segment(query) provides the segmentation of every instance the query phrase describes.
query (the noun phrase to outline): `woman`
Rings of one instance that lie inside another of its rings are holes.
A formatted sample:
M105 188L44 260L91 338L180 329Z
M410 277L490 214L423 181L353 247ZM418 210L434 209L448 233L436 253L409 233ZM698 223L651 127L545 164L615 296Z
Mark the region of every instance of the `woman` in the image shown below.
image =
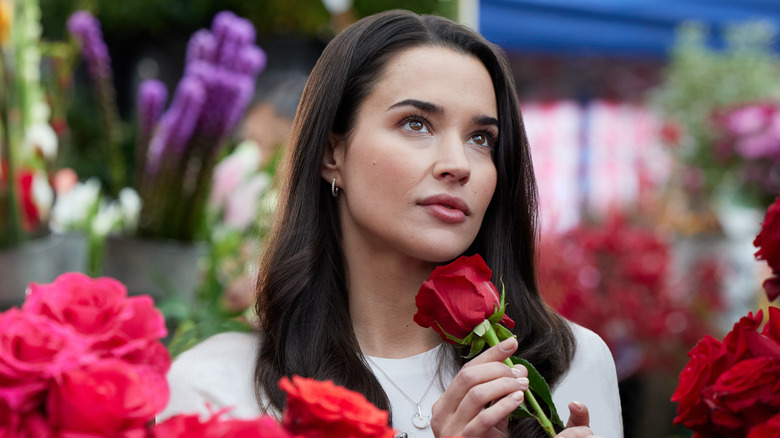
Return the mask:
M285 400L276 383L282 376L296 374L334 382L362 393L380 408L391 410L394 427L410 436L544 436L533 420L507 422L509 413L521 403L528 381L523 366L512 370L499 362L513 353L534 363L553 388L556 406L582 399L591 408L594 431L611 438L622 436L614 364L603 342L594 333L567 322L544 305L534 278L536 190L530 156L508 64L498 49L471 30L440 17L421 16L405 11L389 11L365 18L341 33L327 46L309 78L295 119L285 174L287 178L275 229L265 254L258 286L259 333L218 335L179 357L171 371L172 401L164 415L202 409L204 400L218 406L236 406L235 416L254 416L262 411L279 412ZM464 254L480 254L505 285L508 313L518 322L514 330L518 340L509 339L467 362L432 330L414 325L415 295L434 267ZM588 409L581 403L570 403L569 427L560 437L591 436Z

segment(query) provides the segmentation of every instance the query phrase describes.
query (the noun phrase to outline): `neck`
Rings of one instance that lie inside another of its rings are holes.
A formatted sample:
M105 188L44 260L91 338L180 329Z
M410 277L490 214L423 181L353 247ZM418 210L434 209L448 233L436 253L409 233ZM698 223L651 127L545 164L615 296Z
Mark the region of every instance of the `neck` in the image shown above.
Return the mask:
M430 263L389 254L383 255L373 254L370 258L347 254L347 285L350 301L350 314L357 339L364 353L375 357L400 358L412 356L430 350L441 342L440 336L431 329L419 327L412 319L416 311L415 297L423 281L427 280L434 265Z

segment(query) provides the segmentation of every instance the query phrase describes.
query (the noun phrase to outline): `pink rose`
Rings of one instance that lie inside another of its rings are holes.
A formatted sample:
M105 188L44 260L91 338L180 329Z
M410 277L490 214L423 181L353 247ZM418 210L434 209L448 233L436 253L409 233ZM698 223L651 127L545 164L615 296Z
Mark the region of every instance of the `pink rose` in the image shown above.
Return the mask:
M153 432L153 438L176 438L186 436L190 438L293 438L274 418L266 415L255 419L246 420L240 419L221 419L225 411L216 412L211 418L202 421L197 414L189 415L178 415L170 418L154 427Z
M78 332L99 341L111 337L121 324L133 315L133 309L127 305L127 291L125 286L117 280L108 277L93 279L83 274L74 272L61 275L52 283L43 285L34 283L30 284L30 293L23 305L24 311L42 315L64 325L68 325Z
M108 353L120 357L127 355L134 351L144 350L167 334L163 315L155 308L152 298L144 295L128 297L125 286L116 280L108 277L94 279L79 273L68 273L60 276L52 283L43 285L32 283L30 294L22 307L25 312L37 313L63 325L67 325L91 340L91 347L94 351Z
M26 313L13 308L0 315L0 395L14 410L25 411L37 403L35 399L41 396L50 378L70 368L77 366L86 358L86 341L71 330L39 315Z
M115 436L131 432L144 427L166 406L169 396L169 389L165 377L144 366L134 366L120 359L109 358L65 372L56 379L49 392L46 404L49 420L55 430L61 433L97 434L104 436Z
M167 332L163 315L154 305L153 299L147 294L126 299L125 307L129 309L129 317L121 322L112 333L110 338L98 344L105 349L113 351L120 356L137 349L143 349L148 345L166 336Z

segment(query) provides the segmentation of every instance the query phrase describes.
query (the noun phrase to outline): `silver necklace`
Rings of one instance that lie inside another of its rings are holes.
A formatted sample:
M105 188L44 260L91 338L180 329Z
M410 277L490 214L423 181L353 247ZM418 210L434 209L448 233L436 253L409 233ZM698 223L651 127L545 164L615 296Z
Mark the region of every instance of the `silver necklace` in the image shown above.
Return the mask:
M424 416L422 413L420 404L431 388L438 375L439 371L438 369L428 386L418 401L414 401L410 396L406 394L380 366L368 356L363 356L376 367L398 391L402 395L417 408L411 419L413 425L419 429L426 429L430 424L431 416Z

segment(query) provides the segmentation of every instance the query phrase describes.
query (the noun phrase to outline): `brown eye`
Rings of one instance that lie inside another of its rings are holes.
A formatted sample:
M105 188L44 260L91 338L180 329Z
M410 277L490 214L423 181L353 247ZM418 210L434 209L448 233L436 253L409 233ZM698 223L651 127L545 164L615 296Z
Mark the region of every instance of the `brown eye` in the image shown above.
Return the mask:
M415 131L422 131L424 128L424 124L420 121L416 120L413 120L409 121L409 128Z
M487 138L483 135L479 134L477 136L476 134L473 138L474 143L484 146L486 146L488 142Z

